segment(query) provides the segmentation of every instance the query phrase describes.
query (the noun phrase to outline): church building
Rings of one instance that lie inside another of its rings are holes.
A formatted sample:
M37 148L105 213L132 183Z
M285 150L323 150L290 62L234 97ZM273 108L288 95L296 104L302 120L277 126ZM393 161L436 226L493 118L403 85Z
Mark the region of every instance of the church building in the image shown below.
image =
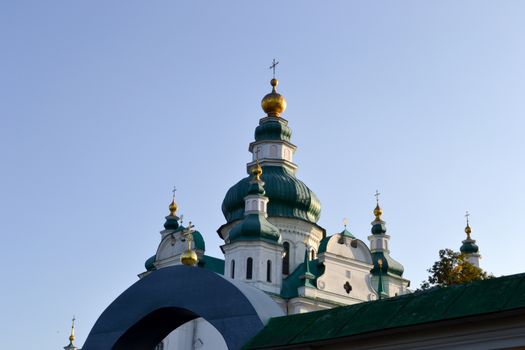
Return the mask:
M371 212L371 233L366 242L353 234L345 225L341 232L329 233L318 224L321 212L321 204L315 193L295 175L299 166L292 159L298 147L291 142L292 131L283 115L287 101L277 90L278 81L274 78L271 82L271 92L264 96L261 103L264 114L255 129L254 140L248 147L251 156L246 165L247 174L227 191L221 206L225 221L216 231L222 241L223 259L207 255L204 237L191 222L185 224L178 214L179 207L174 193L155 254L148 258L137 282L117 298L99 318L84 345L84 349L144 349L153 347L157 350L180 349L232 349L309 348L310 344L329 349L347 348L338 339L357 339L364 349L371 349L370 344L385 346L385 338L367 337L368 332L387 332L389 328L418 327L434 322L444 322L443 332L448 332L452 310L462 317L475 317L484 310L488 313L504 310L484 305L464 309L464 303L457 303L457 295L470 295L483 303L484 285L447 290L445 294L435 291L411 294L409 281L403 277L404 266L392 257L389 247L390 241L377 190L375 207ZM412 332L410 328L398 341L399 346L384 347L389 349L420 348L406 344L431 344L425 332ZM466 237L460 249L472 264L479 267L479 249L472 237L467 215ZM520 309L520 331L514 332L521 342L521 329L525 329L525 298L517 300L510 292L505 305ZM491 283L495 286L511 282L524 291L525 278L519 276ZM430 315L427 308L446 301L449 312ZM73 344L74 334L72 329L69 345L64 349L77 349ZM479 325L485 327L491 321L482 317ZM311 328L314 323L325 327L320 330ZM472 331L467 329L457 337Z
M166 218L157 252L145 262L146 271L140 274L141 278L156 270L169 266L182 264L193 265L211 270L228 278L249 284L267 293L281 308L285 314L295 314L353 304L407 293L410 282L403 277L404 267L390 255L388 234L378 199L373 214L368 244L353 235L346 227L339 233L329 234L317 223L321 213L321 204L315 193L295 175L298 167L292 159L298 147L291 142L292 131L283 115L287 101L277 90L278 81L274 77L271 81L271 92L263 97L261 104L264 114L255 130L255 140L248 145L251 157L246 166L248 175L236 183L227 192L221 206L226 222L216 231L224 242L221 248L224 253L224 260L205 255L204 236L193 227L192 222L185 226L177 215L178 205L174 197L169 207L170 213ZM175 331L174 335L165 340L165 345L188 338L187 333L192 333L193 343L202 337L196 329L205 327L203 321L198 320Z

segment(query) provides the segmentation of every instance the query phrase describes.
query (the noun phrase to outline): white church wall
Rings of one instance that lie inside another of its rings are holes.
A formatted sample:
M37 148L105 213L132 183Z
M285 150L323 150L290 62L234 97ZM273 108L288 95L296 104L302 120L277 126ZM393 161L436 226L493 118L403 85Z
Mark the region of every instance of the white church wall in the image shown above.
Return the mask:
M232 279L232 274L233 260L235 262L233 279L238 280L254 285L258 288L265 291L279 294L281 289L282 281L282 248L281 246L259 241L240 241L222 246L225 253L225 276ZM249 280L247 277L248 258L252 258L252 276ZM270 261L270 281L268 281L268 261Z

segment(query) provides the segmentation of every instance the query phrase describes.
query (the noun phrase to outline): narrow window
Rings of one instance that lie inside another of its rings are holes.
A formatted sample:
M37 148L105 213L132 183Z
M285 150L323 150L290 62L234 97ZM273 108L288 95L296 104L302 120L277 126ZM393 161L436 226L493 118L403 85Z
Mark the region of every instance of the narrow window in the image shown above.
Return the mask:
M284 254L282 266L282 273L286 275L290 274L289 273L289 269L290 253L290 245L288 242L284 242L283 246L284 248Z
M271 277L271 262L269 259L267 262L267 271L266 278L267 282L272 282Z
M251 257L247 259L246 279L252 279L253 269L253 260Z
M315 258L315 252L312 248L311 253L311 259L309 260L314 260Z
M231 263L231 268L230 275L231 273L231 278L234 279L235 275L235 260L232 260Z
M270 158L277 158L277 146L275 145L271 145L270 148Z

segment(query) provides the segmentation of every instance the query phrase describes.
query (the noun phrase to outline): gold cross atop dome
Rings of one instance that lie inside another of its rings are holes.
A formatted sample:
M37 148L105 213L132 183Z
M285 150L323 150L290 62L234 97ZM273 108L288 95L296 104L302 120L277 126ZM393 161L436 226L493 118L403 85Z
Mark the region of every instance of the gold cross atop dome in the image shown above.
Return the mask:
M374 195L376 198L376 206L374 210L375 220L380 221L381 221L382 210L380 206L379 205L379 197L381 193L377 190L376 189L376 193Z
M469 225L469 216L471 215L467 210L465 215L466 219L466 223L465 232L467 235L467 239L471 239L470 235L471 233L471 229Z
M75 320L76 320L74 316L73 315L72 321L71 332L69 338L71 344L73 344L73 343L75 339L75 331L74 333L75 329L74 328L75 324Z
M172 201L169 206L170 216L176 216L176 212L178 208L177 204L175 200L175 193L177 190L175 186L174 187L172 191L173 195L172 196Z
M275 117L279 117L281 113L283 113L286 108L287 103L284 97L278 93L277 94L276 88L278 84L278 81L275 77L275 69L278 63L274 58L272 64L269 68L273 70L273 78L270 82L272 89L271 93L264 96L261 102L261 106L265 113L269 116Z
M273 79L275 79L275 71L276 67L279 63L280 62L275 60L277 59L274 58L271 67L270 65L270 69L274 70L273 71Z

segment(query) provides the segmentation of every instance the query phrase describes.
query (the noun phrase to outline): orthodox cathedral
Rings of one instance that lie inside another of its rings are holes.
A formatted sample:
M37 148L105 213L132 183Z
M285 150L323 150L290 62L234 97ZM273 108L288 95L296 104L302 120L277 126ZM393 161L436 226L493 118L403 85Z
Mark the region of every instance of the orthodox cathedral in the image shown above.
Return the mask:
M389 239L379 203L375 207L369 244L357 238L347 229L332 235L327 235L326 230L317 224L321 213L321 204L315 193L296 176L297 167L292 158L298 147L291 142L292 132L287 120L282 117L287 105L285 98L277 92L278 79L271 79L272 91L263 98L261 104L266 115L260 119L255 131L254 141L249 144L249 150L252 156L246 167L248 175L232 186L227 192L222 204L222 210L226 222L216 231L224 242L221 248L224 253L224 260L205 255L205 242L201 233L193 229L193 225L183 226L177 214L178 207L174 197L169 207L170 213L166 218L157 252L145 262L146 271L138 276L142 278L152 271L177 264L194 265L211 270L232 279L247 283L267 293L282 309L285 314L294 314L352 304L407 293L410 282L403 278L403 265L390 256Z
M270 81L272 90L263 98L261 103L265 116L260 119L249 147L251 158L246 165L247 175L232 186L225 195L221 208L226 222L216 231L224 243L221 247L225 259L207 256L204 237L191 222L184 225L178 214L178 205L174 193L155 254L145 261L145 270L138 275L141 280L166 268L181 265L211 271L234 283L250 286L263 292L283 316L329 309L408 294L410 282L403 277L404 266L392 257L389 248L389 240L378 193L371 223L371 233L366 242L356 237L345 227L342 232L329 234L317 223L321 213L321 204L315 193L295 175L299 166L292 161L297 148L291 141L292 131L283 115L287 102L277 91L278 82L275 78ZM205 319L198 317L180 325L157 345L155 349L228 349L227 344L217 329ZM474 265L479 266L479 253L467 221L466 237L460 249ZM74 335L69 344L65 349L76 349L72 344Z

